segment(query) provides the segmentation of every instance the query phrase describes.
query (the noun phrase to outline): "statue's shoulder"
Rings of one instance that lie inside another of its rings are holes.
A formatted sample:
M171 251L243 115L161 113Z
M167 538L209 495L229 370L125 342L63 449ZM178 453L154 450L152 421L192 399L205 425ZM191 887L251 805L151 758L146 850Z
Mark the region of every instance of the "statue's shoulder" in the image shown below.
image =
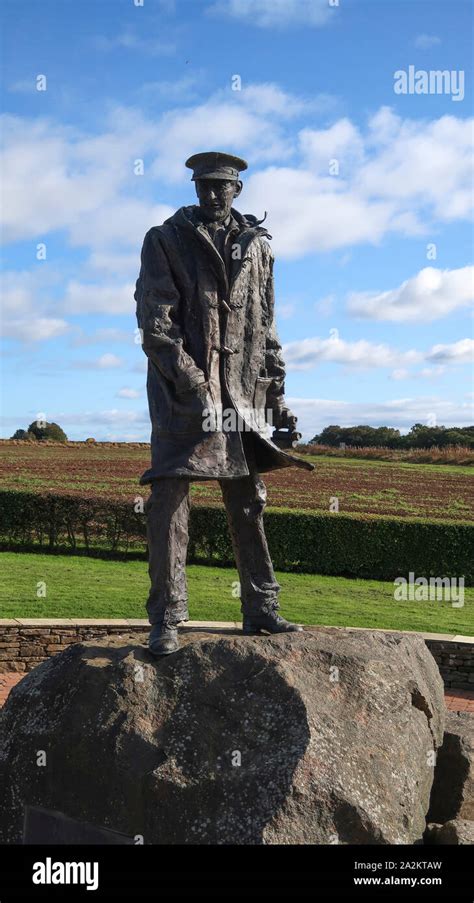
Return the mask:
M259 248L262 259L265 264L273 263L274 259L274 253L268 239L269 237L265 230L263 230L256 235L255 241Z
M273 259L274 255L273 250L269 242L268 238L266 234L259 234L257 239L262 249L266 256Z
M193 207L181 207L161 224L151 227L148 231L145 237L150 236L151 241L172 240L177 228L185 226L191 221Z
M155 244L165 234L164 229L164 224L152 226L147 232L144 237L144 244Z
M273 251L269 243L272 237L267 228L261 225L265 221L266 215L261 219L251 214L246 214L244 215L239 215L240 223L245 230L249 229L253 231L254 235L254 240L260 248L265 259L272 260L274 259Z

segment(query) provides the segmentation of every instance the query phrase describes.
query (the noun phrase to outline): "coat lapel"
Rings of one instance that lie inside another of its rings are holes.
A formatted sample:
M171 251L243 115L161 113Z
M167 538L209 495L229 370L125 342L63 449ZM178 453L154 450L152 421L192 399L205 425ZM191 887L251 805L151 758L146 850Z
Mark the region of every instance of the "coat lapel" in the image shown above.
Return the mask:
M193 222L192 213L196 208L181 208L177 225L191 231L203 248L210 259L218 280L219 286L226 300L228 300L233 286L241 270L244 257L252 240L259 235L268 234L265 229L255 226L249 226L243 216L237 211L232 208L231 214L241 228L239 232L235 234L234 243L240 245L241 249L240 255L237 259L232 258L232 270L230 282L226 271L225 263L214 244L203 224Z

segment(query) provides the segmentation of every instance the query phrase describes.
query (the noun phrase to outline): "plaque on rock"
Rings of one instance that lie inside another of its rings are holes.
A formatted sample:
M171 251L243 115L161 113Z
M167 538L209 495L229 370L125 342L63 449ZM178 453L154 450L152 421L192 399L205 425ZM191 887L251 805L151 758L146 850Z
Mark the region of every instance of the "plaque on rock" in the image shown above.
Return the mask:
M104 827L100 827L76 820L56 810L49 810L41 807L26 805L25 810L23 838L23 845L41 844L68 845L113 845L118 844L133 845L135 841L133 837Z

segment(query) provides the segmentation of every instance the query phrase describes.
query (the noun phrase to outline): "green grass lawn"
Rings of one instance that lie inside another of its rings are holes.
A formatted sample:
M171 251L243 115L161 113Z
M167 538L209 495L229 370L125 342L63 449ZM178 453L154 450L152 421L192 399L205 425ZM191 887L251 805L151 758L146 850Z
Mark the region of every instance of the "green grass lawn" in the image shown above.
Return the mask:
M81 557L0 552L0 617L59 618L146 618L145 603L149 585L146 561L119 562ZM277 578L282 587L280 598L282 614L301 623L395 629L470 635L474 635L474 588L465 589L464 608L453 608L449 602L398 602L393 599L393 583L306 574L279 573ZM188 570L190 617L194 620L240 620L240 601L231 594L238 578L234 569L189 565ZM46 583L46 598L37 598L37 585L40 580Z
M360 465L377 468L379 467L398 468L404 469L410 472L415 468L418 468L419 472L435 473L439 475L441 467L443 473L464 474L473 477L474 473L472 466L468 465L446 464L416 463L408 461L395 460L391 461L384 460L377 458L371 459L358 456L351 457L348 452L342 456L305 454L300 456L303 460L312 462L316 465L321 462L331 464L335 461L344 462L344 465L351 466L357 469Z

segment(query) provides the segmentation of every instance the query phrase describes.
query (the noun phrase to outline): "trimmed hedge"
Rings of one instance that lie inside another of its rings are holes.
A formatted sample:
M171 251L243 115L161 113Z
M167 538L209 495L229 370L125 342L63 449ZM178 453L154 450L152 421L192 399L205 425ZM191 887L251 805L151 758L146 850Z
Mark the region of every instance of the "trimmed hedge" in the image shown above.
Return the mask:
M431 522L419 519L394 519L382 517L315 513L304 510L268 508L265 514L265 527L274 566L278 570L389 580L414 572L415 576L464 577L466 585L472 585L474 574L474 527L466 523ZM5 549L80 553L105 557L121 557L132 554L146 556L146 523L144 514L135 512L131 503L48 494L39 494L4 490L0 492L0 547ZM227 565L234 563L225 510L218 507L195 506L191 511L188 561Z

